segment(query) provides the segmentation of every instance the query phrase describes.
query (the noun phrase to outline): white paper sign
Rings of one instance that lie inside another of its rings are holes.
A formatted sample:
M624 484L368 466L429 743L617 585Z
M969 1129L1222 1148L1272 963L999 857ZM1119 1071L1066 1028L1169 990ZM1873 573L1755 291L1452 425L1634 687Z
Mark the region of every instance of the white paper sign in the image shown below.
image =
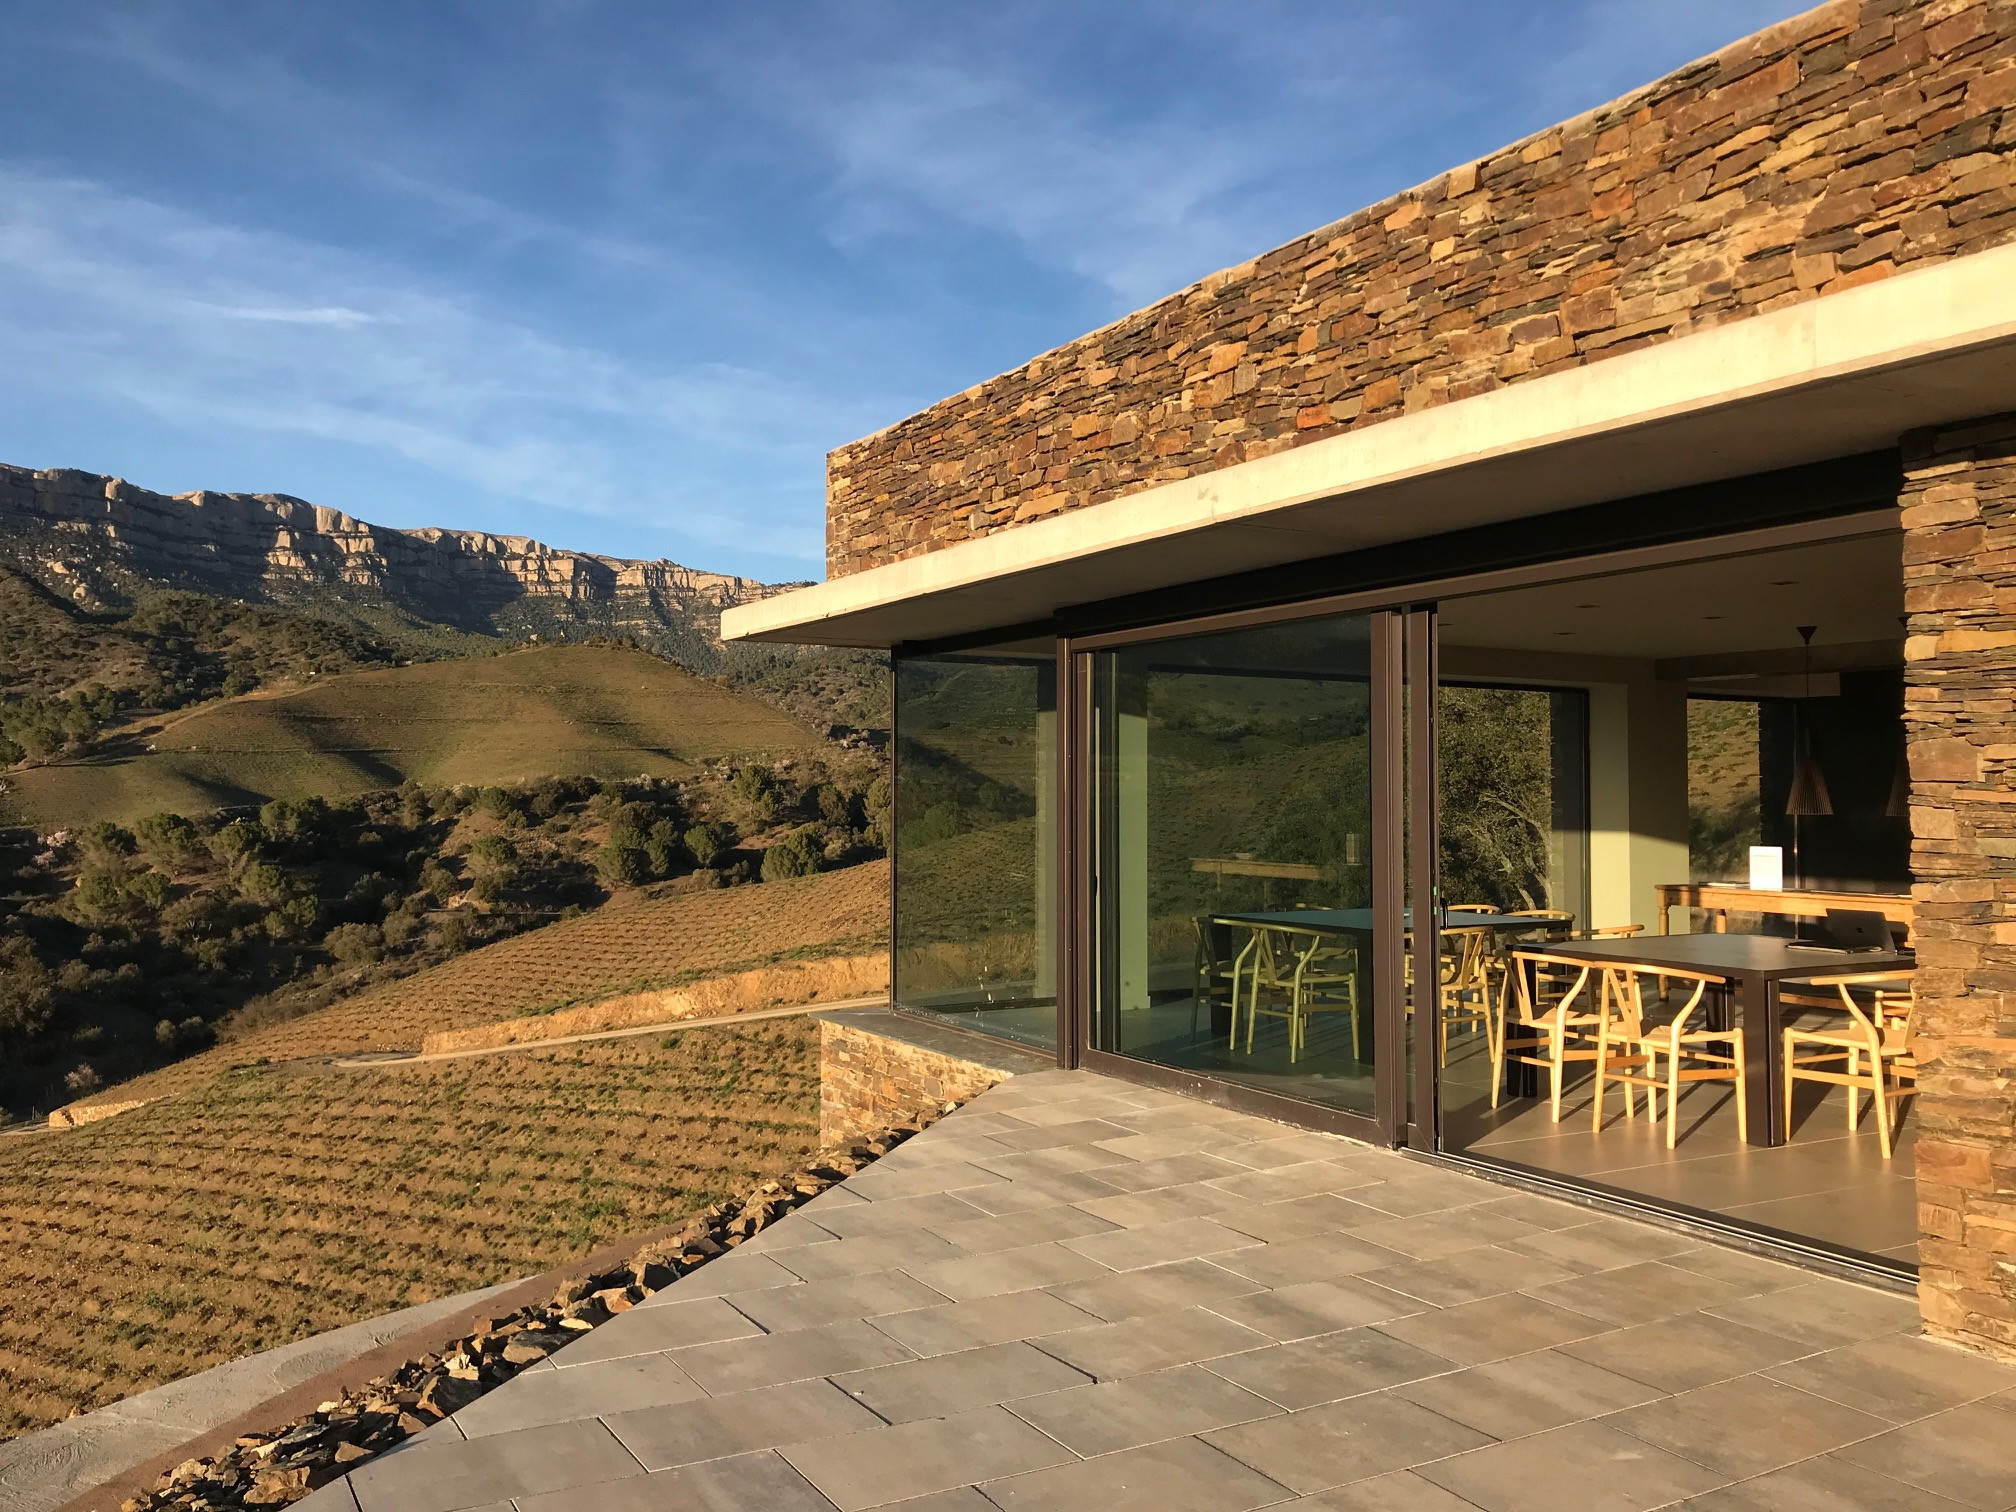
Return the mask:
M1783 889L1783 848L1774 846L1757 846L1749 848L1749 887L1757 891L1779 891Z

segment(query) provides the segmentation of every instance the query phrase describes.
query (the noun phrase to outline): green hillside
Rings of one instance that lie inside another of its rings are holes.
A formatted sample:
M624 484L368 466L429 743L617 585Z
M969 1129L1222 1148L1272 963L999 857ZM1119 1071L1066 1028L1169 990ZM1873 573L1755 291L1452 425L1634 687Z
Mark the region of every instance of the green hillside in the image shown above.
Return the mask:
M346 673L292 691L228 699L143 725L88 758L9 772L6 800L25 822L45 829L100 820L128 823L158 811L189 812L313 795L334 798L417 782L429 785L502 783L559 773L606 777L689 777L706 758L809 751L820 743L812 730L768 704L682 670L653 655L609 646L554 646L494 656Z

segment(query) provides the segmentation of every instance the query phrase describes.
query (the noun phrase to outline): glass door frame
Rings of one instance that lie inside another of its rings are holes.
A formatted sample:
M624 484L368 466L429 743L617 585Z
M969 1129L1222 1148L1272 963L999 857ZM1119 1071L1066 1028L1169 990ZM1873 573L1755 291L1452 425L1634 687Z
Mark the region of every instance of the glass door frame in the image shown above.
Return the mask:
M1389 606L1344 608L1307 602L1119 631L1059 638L1060 809L1065 818L1058 940L1070 957L1058 974L1064 993L1059 1029L1059 1062L1194 1096L1214 1104L1390 1146L1405 1143L1406 1016L1403 971L1405 873L1403 863L1406 736L1403 727L1404 612ZM1099 652L1162 641L1350 613L1365 616L1371 635L1371 761L1373 940L1372 1024L1375 1044L1394 1047L1375 1063L1373 1116L1369 1117L1096 1048L1091 1040L1101 919L1092 864L1096 796L1092 780L1092 659Z

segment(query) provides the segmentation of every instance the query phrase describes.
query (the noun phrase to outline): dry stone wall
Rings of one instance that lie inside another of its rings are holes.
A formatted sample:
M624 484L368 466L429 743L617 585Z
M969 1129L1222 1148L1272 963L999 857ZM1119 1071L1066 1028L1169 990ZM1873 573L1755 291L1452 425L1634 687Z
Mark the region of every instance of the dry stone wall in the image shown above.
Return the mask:
M1916 1156L1921 1227L1921 1301L1928 1331L2016 1360L2016 414L1906 438L1903 510L1908 627L1906 712L1911 775L1920 1088Z
M1615 101L1202 282L830 455L827 571L836 577L1133 492L1795 303L2016 239L2016 0L1835 0Z
M843 1145L866 1134L929 1117L949 1103L964 1102L1011 1076L1010 1072L922 1048L862 1029L827 1021L821 1023L820 1126L821 1145Z

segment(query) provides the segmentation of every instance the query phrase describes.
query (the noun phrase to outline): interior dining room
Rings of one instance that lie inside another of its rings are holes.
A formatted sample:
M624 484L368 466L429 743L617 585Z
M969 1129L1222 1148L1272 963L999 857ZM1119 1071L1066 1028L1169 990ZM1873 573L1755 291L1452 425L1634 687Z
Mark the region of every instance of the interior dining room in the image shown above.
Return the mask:
M1885 530L1791 547L1445 599L1437 606L1435 851L1446 926L1436 946L1440 1144L1449 1153L1901 1269L1915 1261L1913 1012L1900 536ZM1462 926L1492 916L1530 920L1526 931Z

